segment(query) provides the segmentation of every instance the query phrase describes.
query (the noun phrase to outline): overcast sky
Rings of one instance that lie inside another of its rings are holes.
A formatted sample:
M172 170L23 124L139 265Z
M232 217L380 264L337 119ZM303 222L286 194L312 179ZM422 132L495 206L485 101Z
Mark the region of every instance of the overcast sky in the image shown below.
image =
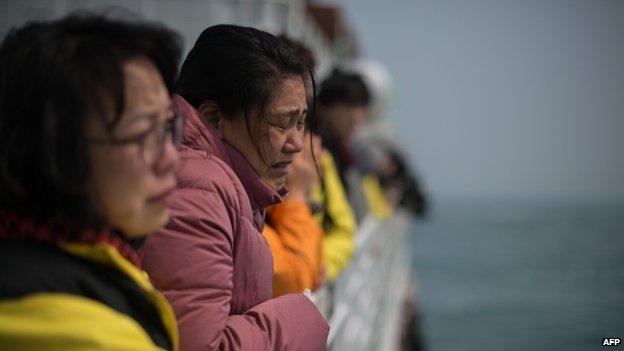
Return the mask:
M389 114L389 122L406 145L428 189L435 197L500 197L584 199L624 198L624 22L624 0L524 0L512 1L490 0L455 1L439 0L421 1L337 0L344 8L347 18L356 31L366 56L380 60L386 64L394 77L396 96L395 107Z

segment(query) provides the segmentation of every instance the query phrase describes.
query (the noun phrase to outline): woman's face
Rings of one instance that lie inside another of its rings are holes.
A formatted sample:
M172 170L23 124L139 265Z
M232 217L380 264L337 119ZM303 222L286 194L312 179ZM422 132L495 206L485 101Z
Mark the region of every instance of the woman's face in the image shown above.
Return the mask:
M153 232L161 228L167 223L169 216L164 197L176 186L174 169L179 160L176 149L169 134L159 144L157 135L162 135L163 129L172 119L174 115L169 94L158 71L151 62L145 59L135 59L124 64L123 71L125 75L125 106L121 117L111 133L107 132L104 122L94 117L87 122L87 134L90 139L105 140L100 143L91 143L89 148L91 167L90 189L98 211L107 221L110 227L120 230L129 238L139 237Z
M264 126L260 127L259 135L256 139L259 145L255 145L253 140L247 131L245 118L219 119L219 127L224 139L242 153L251 166L261 177L265 182L275 190L279 190L284 187L285 179L289 172L294 155L302 151L305 120L307 113L306 93L303 81L300 77L291 77L283 80L277 92L276 97L269 107ZM256 122L252 119L249 126L253 126Z
M323 108L322 112L323 120L323 124L332 134L346 142L350 141L365 118L366 114L366 106L353 106L341 104L336 104L331 106Z

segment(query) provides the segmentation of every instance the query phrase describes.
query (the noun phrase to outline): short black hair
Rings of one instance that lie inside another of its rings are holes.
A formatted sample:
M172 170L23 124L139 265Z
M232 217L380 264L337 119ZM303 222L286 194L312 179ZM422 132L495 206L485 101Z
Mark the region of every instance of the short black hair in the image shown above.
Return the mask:
M259 111L259 123L263 122L268 108L283 80L292 76L300 77L315 92L315 86L312 67L295 51L272 34L250 27L223 24L209 27L202 32L183 63L175 90L188 102L197 109L206 101L213 101L226 116L232 117L242 113L247 120L251 111ZM315 129L314 104L308 106L307 129Z
M344 72L338 69L334 69L330 75L321 84L318 99L319 106L327 107L338 104L350 106L368 106L370 102L370 94L363 79L359 74Z
M103 219L96 215L88 190L90 164L85 127L88 115L103 119L111 133L121 117L125 104L124 63L136 58L146 58L152 62L161 75L167 88L171 90L175 80L181 51L181 41L177 34L161 26L142 22L128 22L88 13L75 13L64 18L49 22L32 22L10 31L0 46L0 207L36 218L53 217L92 227L103 225Z

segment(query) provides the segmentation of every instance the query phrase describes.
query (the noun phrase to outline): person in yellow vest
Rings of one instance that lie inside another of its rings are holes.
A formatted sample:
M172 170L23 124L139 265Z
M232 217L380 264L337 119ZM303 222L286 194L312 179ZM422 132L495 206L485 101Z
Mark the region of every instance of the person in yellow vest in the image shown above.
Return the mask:
M356 73L335 69L321 84L318 100L320 113L323 125L323 144L331 153L336 165L339 177L345 189L358 221L362 220L366 215L372 215L380 219L388 219L392 213L391 207L387 200L387 196L380 184L379 178L374 172L362 171L356 148L354 148L354 140L365 119L371 100L370 92L365 83L362 76Z
M324 150L319 158L322 177L321 183L314 187L312 193L312 199L314 203L320 204L317 219L322 226L325 232L323 239L323 256L327 271L327 278L331 281L335 280L344 268L346 268L355 250L354 236L356 229L356 222L354 214L339 176L331 153Z
M169 93L175 78L181 49L177 35L163 27L142 23L130 23L83 13L51 22L31 23L8 33L0 48L0 229L0 350L177 350L178 336L173 313L165 298L154 288L140 266L140 260L131 242L159 229L167 223L169 215L165 202L166 195L175 187L174 169L180 160L175 146L180 140L183 120L173 109Z

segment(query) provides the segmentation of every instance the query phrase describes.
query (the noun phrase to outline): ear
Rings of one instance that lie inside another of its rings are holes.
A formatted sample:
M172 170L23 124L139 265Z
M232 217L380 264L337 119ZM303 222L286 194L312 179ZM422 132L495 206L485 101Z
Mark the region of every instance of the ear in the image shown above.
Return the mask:
M207 121L209 122L219 130L219 120L223 117L220 109L216 102L210 100L206 100L199 106L198 111L201 116Z

